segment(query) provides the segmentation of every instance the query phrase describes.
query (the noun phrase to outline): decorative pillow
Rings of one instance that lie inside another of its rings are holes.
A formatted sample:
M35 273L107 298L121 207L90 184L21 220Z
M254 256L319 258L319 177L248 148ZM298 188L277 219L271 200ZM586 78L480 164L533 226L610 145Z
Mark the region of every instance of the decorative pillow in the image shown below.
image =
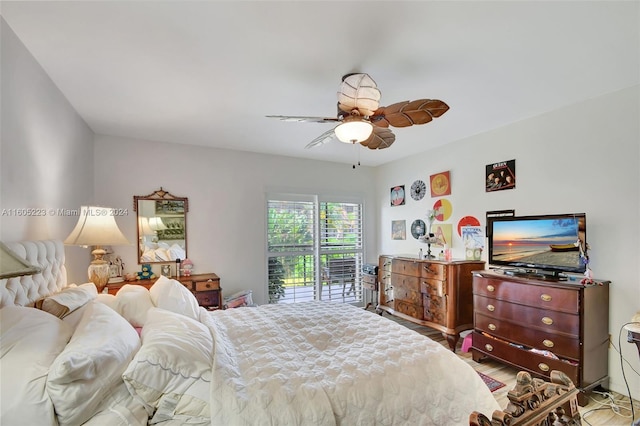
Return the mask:
M10 306L0 309L1 337L0 351L1 353L0 366L2 377L0 388L0 425L23 425L55 424L54 407L46 392L47 372L58 354L63 351L73 332L72 328L59 319L47 313L33 308Z
M118 302L115 295L111 294L100 293L102 294L98 294L95 300L99 302L108 306L117 312L118 310L118 306L117 304Z
M46 388L55 408L57 419L60 425L81 424L89 419L103 400L109 396L122 380L121 375L140 347L140 339L131 325L115 311L102 303L91 303L86 309L82 318L65 349L56 358L50 367Z
M124 382L121 382L111 395L101 403L97 410L98 412L90 418L87 422L82 424L82 426L147 426L148 422L149 416L144 406L137 400L131 396Z
M186 257L186 251L179 245L174 243L168 250L169 255L171 260L174 260L179 259L184 260Z
M98 293L95 284L91 283L86 283L79 286L70 286L55 294L47 297L36 302L36 307L56 316L61 319L72 312L95 298Z
M209 329L201 323L173 312L157 308L153 308L148 311L147 320L142 332L142 346L124 373L123 378L131 394L138 398L146 407L150 415L158 408L154 417L155 421L161 421L164 416L186 415L205 418L209 418L209 392L211 377L213 342Z
M116 295L117 307L117 311L131 324L135 327L143 327L146 320L148 310L154 307L148 288L138 285L126 284L120 288Z
M193 319L197 320L199 315L199 306L197 300L191 291L186 288L183 284L176 280L170 279L164 276L161 276L152 286L149 290L153 304L157 307L187 316Z

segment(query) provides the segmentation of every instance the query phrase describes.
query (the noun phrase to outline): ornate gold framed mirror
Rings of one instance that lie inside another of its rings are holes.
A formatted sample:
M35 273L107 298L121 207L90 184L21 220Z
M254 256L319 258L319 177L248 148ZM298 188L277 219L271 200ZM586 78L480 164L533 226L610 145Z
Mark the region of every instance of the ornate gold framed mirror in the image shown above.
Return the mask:
M134 196L133 207L137 214L138 258L138 263L161 263L174 262L178 259L183 260L187 257L187 233L186 218L188 210L188 197L177 197L165 191L162 188L146 196Z

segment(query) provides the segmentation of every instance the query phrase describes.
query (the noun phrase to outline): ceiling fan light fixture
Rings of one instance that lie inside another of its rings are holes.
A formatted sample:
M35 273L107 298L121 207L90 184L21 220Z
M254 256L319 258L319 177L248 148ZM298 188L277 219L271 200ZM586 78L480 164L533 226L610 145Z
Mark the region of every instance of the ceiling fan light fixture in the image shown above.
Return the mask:
M348 143L358 143L367 140L370 136L373 130L373 126L370 122L359 117L350 117L345 118L343 122L337 126L334 130L336 136L341 142Z

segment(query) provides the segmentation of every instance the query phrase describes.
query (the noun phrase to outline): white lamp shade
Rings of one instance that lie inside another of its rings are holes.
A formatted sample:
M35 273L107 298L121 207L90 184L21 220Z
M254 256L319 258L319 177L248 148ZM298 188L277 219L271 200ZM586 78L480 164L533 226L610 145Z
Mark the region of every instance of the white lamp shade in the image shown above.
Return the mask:
M373 131L373 127L371 123L362 119L349 120L345 119L342 123L337 126L334 130L336 137L341 141L347 143L356 143L364 141L368 139Z
M153 235L156 233L155 232L150 225L149 218L142 216L138 218L138 227L139 235Z
M113 209L104 207L86 206L82 206L76 226L69 236L65 239L64 243L69 245L88 246L123 245L128 245L129 242L119 229L115 220Z
M166 230L167 226L165 225L160 217L151 217L147 220L149 220L149 225L151 229L155 231L162 230Z

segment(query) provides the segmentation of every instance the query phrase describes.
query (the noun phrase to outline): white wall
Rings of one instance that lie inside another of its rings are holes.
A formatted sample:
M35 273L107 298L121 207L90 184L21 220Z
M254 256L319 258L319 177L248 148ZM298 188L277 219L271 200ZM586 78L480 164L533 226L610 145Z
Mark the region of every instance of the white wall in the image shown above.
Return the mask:
M453 206L453 216L448 222L456 226L461 217L469 215L476 216L484 227L486 210L515 209L516 215L585 212L587 216L587 239L590 246L590 264L596 278L611 280L610 301L610 332L616 344L621 327L640 309L640 175L639 171L640 151L640 92L638 86L593 99L460 141L417 156L378 167L376 171L377 206L380 213L379 236L379 252L387 254L403 253L416 254L421 246L410 234L410 226L414 219L425 219L426 212L436 200L428 195L417 203L409 197L405 206L390 207L389 192L392 186L404 184L407 190L416 178L428 182L430 174L451 170L452 195L446 197ZM516 158L516 189L486 193L484 186L485 165L497 162ZM626 394L617 352L610 350L611 389ZM391 221L395 220L407 219L407 241L391 240ZM622 349L625 356L634 366L637 371L640 367L636 347L625 342L627 332L623 332ZM454 257L464 258L462 241L454 230L453 249ZM636 399L640 392L640 377L631 373L628 377Z
M0 192L0 208L4 212L0 217L0 240L7 241L46 239L50 238L64 239L73 228L78 218L59 215L56 209L75 209L93 200L93 133L79 116L4 20L0 18L1 44L1 83ZM87 267L91 258L88 250L77 247L68 247L67 252L68 279L73 282L87 282ZM39 213L45 212L45 216L16 216L27 208L37 208Z
M97 135L95 149L95 193L99 204L112 207L129 208L131 215L117 219L120 228L133 244L136 240L136 221L132 207L134 195L147 195L162 187L173 195L189 197L189 212L187 218L188 256L194 263L196 272L214 272L221 277L221 284L225 294L245 289L252 289L256 303L266 303L266 205L265 192L277 190L295 192L338 195L355 194L362 197L365 204L366 258L377 262L376 233L377 216L374 200L374 170L365 166L354 169L349 165L184 145L169 144ZM126 271L138 271L136 245L125 247L114 247L115 251L123 257ZM159 273L159 265L153 269Z

